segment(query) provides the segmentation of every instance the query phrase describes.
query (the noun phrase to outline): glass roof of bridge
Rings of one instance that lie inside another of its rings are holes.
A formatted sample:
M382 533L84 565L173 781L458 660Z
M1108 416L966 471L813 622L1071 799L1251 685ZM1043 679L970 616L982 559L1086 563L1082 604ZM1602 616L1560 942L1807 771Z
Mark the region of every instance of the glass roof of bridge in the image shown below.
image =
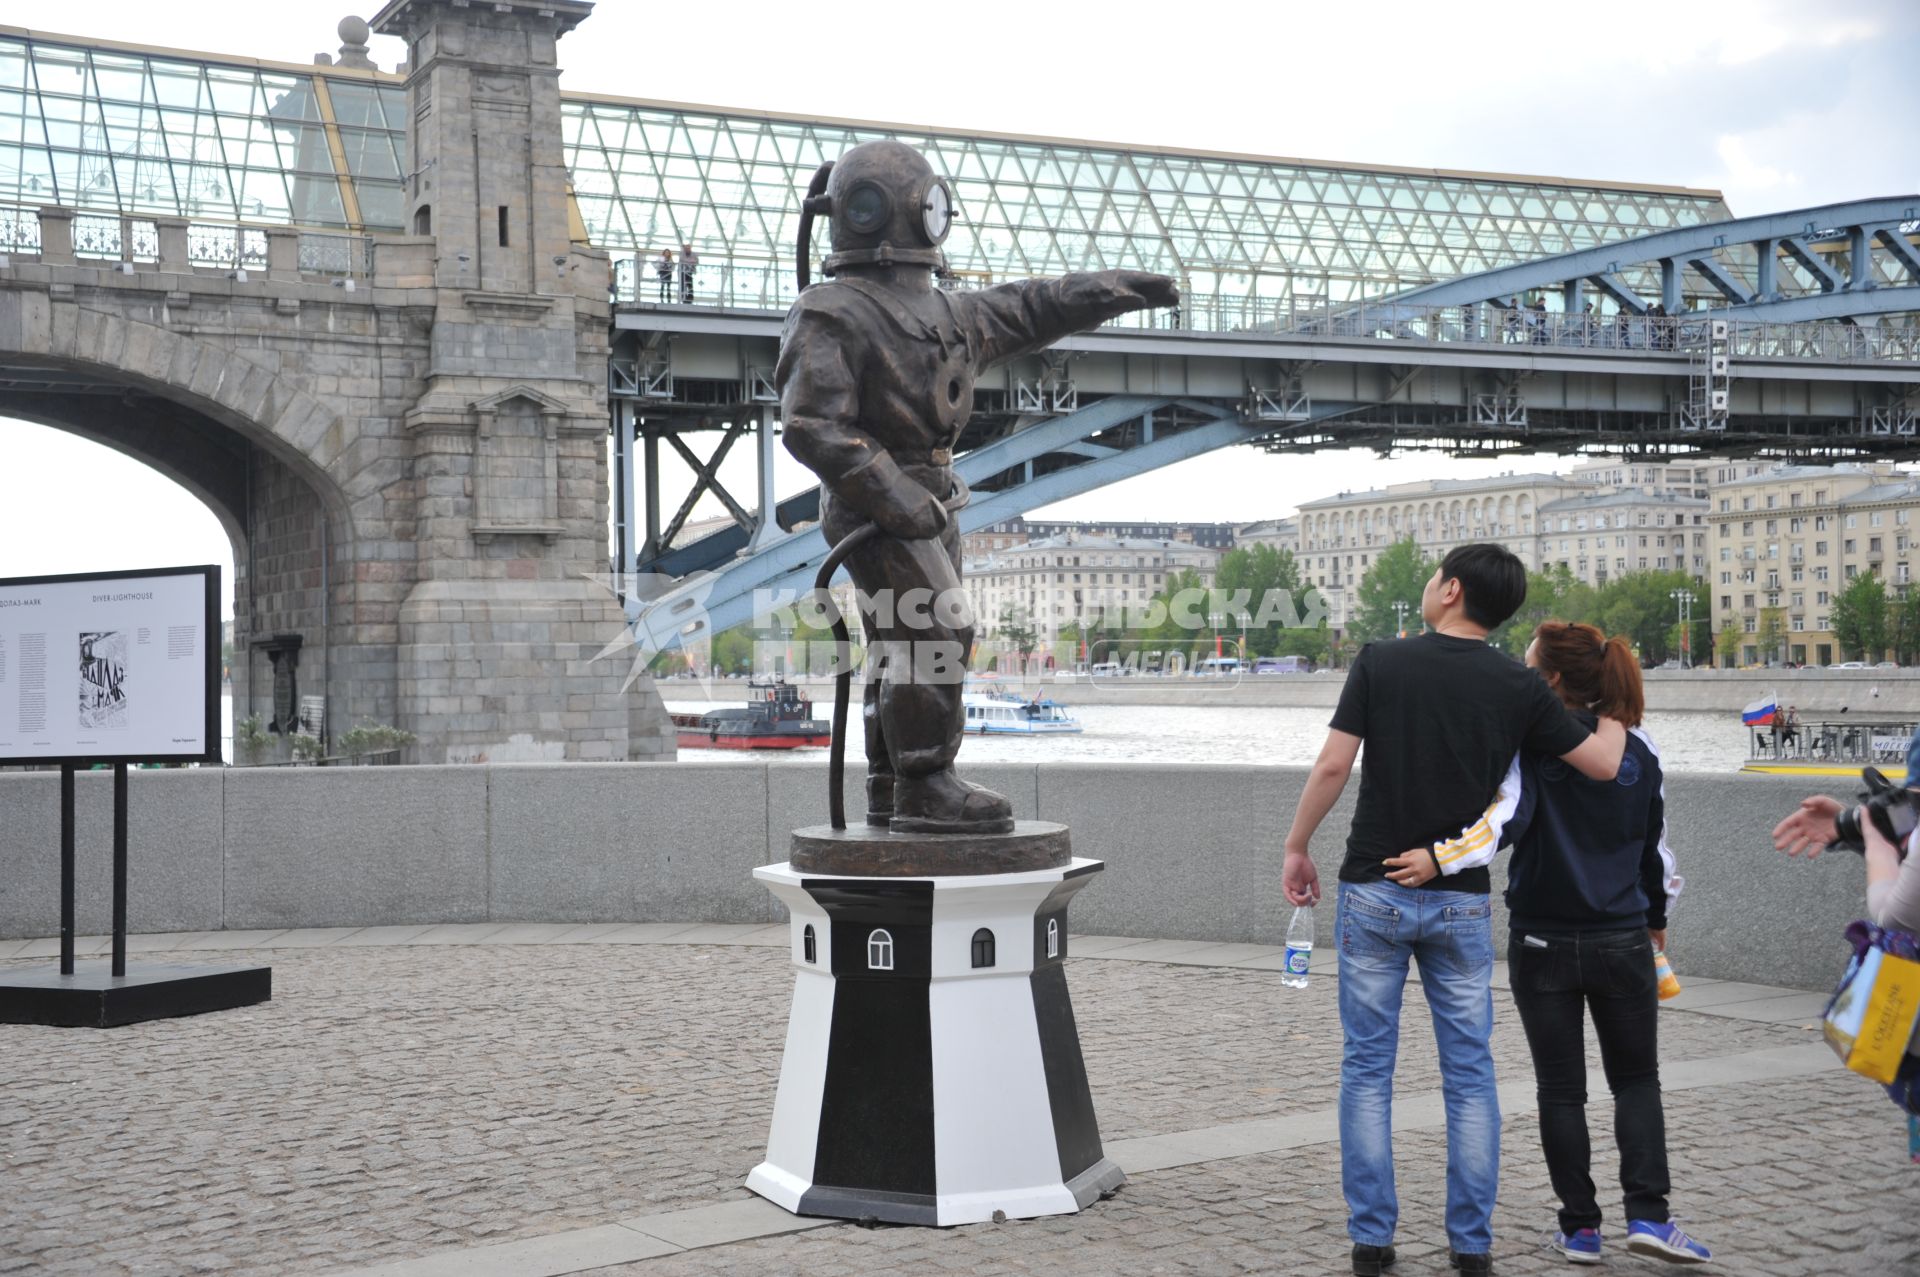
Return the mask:
M861 140L892 135L921 148L954 185L959 217L946 247L953 269L978 281L1108 267L1146 268L1179 276L1195 291L1338 302L1730 214L1716 193L1507 176L1400 170L1138 148L1085 142L919 132L891 125L793 119L586 95L568 95L564 104L564 146L588 238L620 258L693 243L705 265L764 271L775 294L789 293L799 196L815 166ZM397 77L335 67L322 69L0 32L0 202L220 221L397 231L404 225L405 94Z
M240 64L0 35L0 201L214 221L399 230L403 220L401 175L405 172L405 92L398 82L361 74L314 76L262 64Z
M801 194L816 165L861 141L890 135L921 149L954 186L958 216L945 250L955 271L985 280L1114 267L1148 269L1183 277L1197 290L1347 300L1668 228L1725 219L1729 210L1713 192L1558 184L1542 179L1337 167L1307 162L1113 147L1096 143L940 134L876 124L808 122L582 96L566 101L565 141L581 213L596 245L654 256L690 241L705 261L762 262L789 274Z

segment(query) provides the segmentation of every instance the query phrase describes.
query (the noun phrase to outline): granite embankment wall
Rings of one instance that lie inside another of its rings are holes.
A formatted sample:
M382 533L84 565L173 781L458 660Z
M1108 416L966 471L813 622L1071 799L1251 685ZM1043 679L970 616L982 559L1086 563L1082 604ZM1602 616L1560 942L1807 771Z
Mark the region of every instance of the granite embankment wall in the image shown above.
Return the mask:
M1920 718L1920 669L1847 671L1782 669L1770 671L1645 671L1648 709L1663 712L1691 711L1732 713L1769 692L1777 692L1783 704L1795 704L1803 720L1848 709L1851 714ZM1334 707L1344 681L1344 671L1329 671L1306 675L1244 676L1234 679L1128 677L1045 682L1047 693L1070 704L1106 703L1161 706ZM702 684L691 680L662 680L658 686L665 700L701 700L705 695ZM817 704L830 704L832 680L808 680ZM714 683L720 696L731 696L737 682Z
M784 859L790 829L826 821L824 763L577 764L135 772L130 791L130 929L140 932L504 921L757 921L783 916L749 871ZM967 774L1012 796L1018 816L1069 823L1077 854L1105 860L1108 869L1072 906L1075 932L1280 944L1289 914L1278 885L1279 851L1306 769L1219 765L1115 766L1064 763L973 767ZM1669 778L1670 829L1689 885L1673 923L1672 956L1684 973L1810 988L1829 986L1843 964L1842 928L1863 910L1863 868L1850 853L1803 864L1771 851L1769 828L1812 788L1847 794L1846 781L1679 773ZM58 777L51 773L0 774L0 939L58 934ZM104 772L78 778L79 925L84 935L109 929L110 783ZM1357 780L1316 839L1315 856L1330 896ZM1332 943L1331 908L1321 920L1321 943Z

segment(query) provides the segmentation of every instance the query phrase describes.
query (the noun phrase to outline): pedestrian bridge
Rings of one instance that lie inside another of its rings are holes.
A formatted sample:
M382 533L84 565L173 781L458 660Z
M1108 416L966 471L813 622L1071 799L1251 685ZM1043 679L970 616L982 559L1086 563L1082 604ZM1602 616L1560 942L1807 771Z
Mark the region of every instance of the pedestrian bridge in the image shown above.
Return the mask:
M1920 424L1920 325L1885 318L1920 306L1912 238L1920 197L1902 197L1671 231L1342 306L1267 308L1239 295L1188 295L1178 313L1129 315L982 379L956 468L976 493L960 524L970 531L1130 476L1232 445L1296 452L1329 447L1428 448L1461 455L1535 452L1714 453L1808 458L1911 453ZM722 305L624 302L616 306L611 378L625 563L682 584L628 604L648 645L695 637L689 617L716 632L751 619L755 591L803 592L828 548L815 528L817 490L779 503L771 489L776 403L770 380L782 318L766 281L720 269L710 285ZM716 482L717 458L749 436L760 451L761 492L743 503ZM648 481L663 440L696 470L696 483L669 520ZM713 402L742 401L704 461L690 448L686 411ZM672 544L697 498L713 491L734 514L734 525L681 547ZM1756 273L1768 287L1747 289L1727 244L1816 268ZM1683 271L1744 299L1740 305L1681 312ZM1632 290L1635 276L1675 302L1675 314ZM1557 307L1525 307L1521 298L1552 292ZM738 384L702 374L738 368Z

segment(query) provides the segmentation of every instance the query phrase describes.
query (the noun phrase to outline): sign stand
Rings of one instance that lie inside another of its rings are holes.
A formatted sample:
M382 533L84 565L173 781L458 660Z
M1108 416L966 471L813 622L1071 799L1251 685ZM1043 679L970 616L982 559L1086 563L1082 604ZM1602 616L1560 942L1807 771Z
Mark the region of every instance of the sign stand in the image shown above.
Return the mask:
M112 766L112 940L109 961L76 962L76 771L94 761L84 756L32 756L30 744L0 761L56 763L60 766L60 942L57 968L0 969L0 1023L74 1027L109 1027L255 1004L271 999L271 969L263 966L139 965L130 974L127 961L128 831L128 764L134 760L220 762L217 710L218 569L211 567L0 582L0 592L12 586L51 612L59 602L47 587L84 587L94 604L117 604L130 593L143 602L165 587L167 578L201 577L205 592L186 596L201 623L197 640L203 660L190 662L187 626L175 626L165 645L151 644L152 630L138 631L138 642L150 644L152 663L163 651L174 665L159 667L170 680L198 671L201 704L185 706L194 716L205 712L189 754L149 751L100 759ZM82 655L99 660L79 676L98 675L108 709L127 703L122 689L139 667L98 657L82 640ZM50 642L46 628L31 633L41 674ZM99 625L134 623L117 617L87 620ZM145 593L121 589L149 585Z
M250 1005L271 1000L271 968L263 966L147 965L127 970L128 770L126 763L113 763L112 947L108 961L76 962L75 764L61 766L60 795L60 955L57 969L35 968L0 970L0 1023L71 1027L110 1027Z

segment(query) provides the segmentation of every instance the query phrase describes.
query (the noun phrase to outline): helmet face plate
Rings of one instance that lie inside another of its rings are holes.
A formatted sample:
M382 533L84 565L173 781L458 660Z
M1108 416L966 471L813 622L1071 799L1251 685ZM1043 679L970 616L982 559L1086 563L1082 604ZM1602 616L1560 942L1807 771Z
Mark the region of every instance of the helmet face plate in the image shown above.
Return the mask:
M886 229L891 218L893 202L882 187L873 181L861 181L853 186L842 203L838 203L839 213L835 224L842 220L854 233L863 236L877 235Z

